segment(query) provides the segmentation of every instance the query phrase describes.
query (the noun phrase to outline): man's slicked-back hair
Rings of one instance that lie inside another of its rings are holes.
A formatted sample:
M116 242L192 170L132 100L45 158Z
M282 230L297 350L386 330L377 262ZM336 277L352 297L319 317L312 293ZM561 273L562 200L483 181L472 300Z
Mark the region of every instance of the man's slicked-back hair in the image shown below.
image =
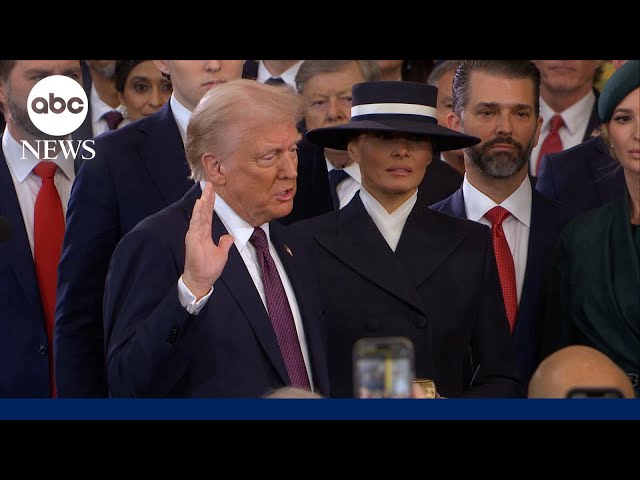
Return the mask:
M187 128L186 156L191 169L191 178L199 182L202 178L202 165L201 160L204 154L208 152L225 159L236 147L229 139L238 133L249 142L252 138L252 128L257 120L264 121L265 125L288 122L295 126L301 121L303 114L302 98L294 90L287 86L275 86L247 79L237 79L214 87L205 94L193 112Z
M495 76L511 79L521 79L530 78L534 85L535 107L535 114L539 117L540 101L540 82L541 76L539 70L535 64L529 60L463 60L457 69L453 79L452 93L453 101L453 110L462 120L464 111L468 103L469 96L470 80L472 72L479 71Z
M351 64L355 63L358 67L365 81L377 81L382 79L382 75L376 62L372 60L305 60L301 65L296 75L295 82L298 93L302 94L307 81L317 75L321 74L341 72L347 69Z

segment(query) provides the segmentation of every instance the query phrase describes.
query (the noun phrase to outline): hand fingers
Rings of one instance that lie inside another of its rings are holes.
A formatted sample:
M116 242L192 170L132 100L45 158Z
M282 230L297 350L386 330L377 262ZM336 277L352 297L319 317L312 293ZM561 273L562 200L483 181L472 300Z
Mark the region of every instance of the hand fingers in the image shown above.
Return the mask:
M222 251L225 255L228 255L229 250L233 244L234 240L234 239L231 235L227 234L226 234L222 236L221 236L218 243L218 246Z

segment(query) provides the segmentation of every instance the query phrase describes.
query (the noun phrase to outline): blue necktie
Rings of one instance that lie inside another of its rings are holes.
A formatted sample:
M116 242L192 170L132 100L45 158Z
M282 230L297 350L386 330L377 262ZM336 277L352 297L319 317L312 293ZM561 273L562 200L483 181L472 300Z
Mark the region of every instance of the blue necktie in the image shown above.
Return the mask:
M338 196L337 190L337 186L344 180L349 177L348 173L342 169L338 169L334 168L328 172L329 174L329 181L333 204L335 210L340 210L340 200Z

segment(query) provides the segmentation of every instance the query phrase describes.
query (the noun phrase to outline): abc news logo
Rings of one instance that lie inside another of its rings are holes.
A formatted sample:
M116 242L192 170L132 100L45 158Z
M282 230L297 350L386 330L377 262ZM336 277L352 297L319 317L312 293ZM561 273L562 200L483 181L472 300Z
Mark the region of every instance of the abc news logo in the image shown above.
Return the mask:
M88 113L88 100L85 91L78 82L66 76L60 75L52 75L41 80L34 86L29 94L27 102L27 109L29 117L36 128L48 136L65 137L77 130L85 120ZM56 159L56 151L60 151L66 157L78 158L81 148L85 148L81 159L91 159L95 157L94 140L76 140L64 139L48 140L35 140L35 146L23 140L23 160L25 156L25 148L29 150L38 158L48 160Z

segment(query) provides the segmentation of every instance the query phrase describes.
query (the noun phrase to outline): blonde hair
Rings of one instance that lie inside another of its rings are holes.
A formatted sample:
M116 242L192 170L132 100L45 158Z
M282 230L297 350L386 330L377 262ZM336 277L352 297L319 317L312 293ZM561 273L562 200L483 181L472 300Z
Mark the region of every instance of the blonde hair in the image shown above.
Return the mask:
M208 152L225 159L236 147L231 138L237 138L235 134L239 132L243 142L252 140L252 129L258 121L264 124L290 122L297 125L301 121L303 113L302 99L288 86L275 86L247 79L237 79L214 87L205 94L193 112L187 128L187 138L185 147L186 155L191 171L190 178L199 182L203 176L201 158Z

